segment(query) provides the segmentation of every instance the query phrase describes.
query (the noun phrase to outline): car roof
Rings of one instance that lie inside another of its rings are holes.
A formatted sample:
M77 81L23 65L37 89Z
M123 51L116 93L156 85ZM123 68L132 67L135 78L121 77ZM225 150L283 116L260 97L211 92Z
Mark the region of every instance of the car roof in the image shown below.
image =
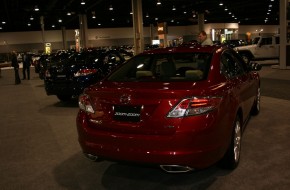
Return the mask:
M147 51L146 51L140 54L142 55L147 54L164 54L181 53L199 52L202 53L212 53L216 51L217 49L222 48L226 48L226 47L218 45L211 45L203 46L199 45L195 45L193 46L186 46L174 47L160 48Z

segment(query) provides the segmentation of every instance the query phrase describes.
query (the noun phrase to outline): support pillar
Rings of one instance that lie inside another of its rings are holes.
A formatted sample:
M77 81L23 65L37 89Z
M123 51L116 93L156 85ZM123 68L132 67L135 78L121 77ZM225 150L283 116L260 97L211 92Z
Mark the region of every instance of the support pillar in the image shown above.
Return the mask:
M40 20L41 30L42 38L43 48L43 52L46 52L46 47L45 36L44 32L45 34L44 23L44 16L40 16Z
M204 29L204 13L198 13L198 23L199 31L203 31Z
M167 35L168 31L167 24L166 22L161 22L163 23L158 23L158 27L157 30L158 34L158 38L160 42L160 47L165 48L167 47Z
M154 25L152 24L150 24L150 45L154 45L152 43L154 39Z
M287 57L286 50L288 49L287 42L287 24L288 26L287 18L287 14L288 0L280 0L280 45L279 62L279 68L282 69L286 69L287 61L289 62L290 60L290 54L288 57L289 57L287 60ZM289 65L290 67L290 62Z
M67 46L66 33L66 28L64 27L60 28L62 29L62 48L65 50L67 50Z
M132 0L131 3L132 1L133 19L134 37L134 54L136 55L144 51L144 45L143 28L143 22L142 5L142 0Z
M88 38L87 34L88 36L87 31L88 30L87 23L87 18L85 14L80 14L79 17L80 33L80 48L82 49L87 48L88 44Z

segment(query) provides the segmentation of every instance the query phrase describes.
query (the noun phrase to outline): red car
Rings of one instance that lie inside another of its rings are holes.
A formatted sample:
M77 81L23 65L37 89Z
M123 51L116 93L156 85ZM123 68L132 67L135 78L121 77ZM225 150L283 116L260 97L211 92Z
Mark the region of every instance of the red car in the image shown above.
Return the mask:
M226 168L233 169L238 165L240 156L242 133L250 116L258 114L260 109L260 80L259 75L256 71L260 70L261 66L255 63L247 65L235 51L229 48L221 46L193 46L189 47L164 48L145 52L135 56L123 64L102 81L85 89L84 93L79 98L79 105L80 109L76 120L80 145L85 155L92 160L105 159L157 165L167 172L185 172L208 167L218 162Z

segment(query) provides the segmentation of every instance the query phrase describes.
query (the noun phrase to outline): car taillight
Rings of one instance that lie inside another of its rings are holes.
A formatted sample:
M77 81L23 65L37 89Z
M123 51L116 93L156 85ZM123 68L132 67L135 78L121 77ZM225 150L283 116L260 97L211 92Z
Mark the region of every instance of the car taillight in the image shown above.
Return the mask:
M45 76L46 78L50 78L51 76L50 72L48 71L50 70L45 70Z
M95 113L95 109L94 111L92 104L91 103L90 97L86 94L83 94L79 96L79 102L78 100L79 106L79 108L84 111L88 113Z
M97 70L95 69L80 69L78 72L74 73L74 77L84 76L92 74L97 72Z
M218 107L219 103L220 103L222 98L220 97L193 97L191 98L187 98L182 100L168 113L167 117L174 118L190 116L198 115L206 113L213 110Z

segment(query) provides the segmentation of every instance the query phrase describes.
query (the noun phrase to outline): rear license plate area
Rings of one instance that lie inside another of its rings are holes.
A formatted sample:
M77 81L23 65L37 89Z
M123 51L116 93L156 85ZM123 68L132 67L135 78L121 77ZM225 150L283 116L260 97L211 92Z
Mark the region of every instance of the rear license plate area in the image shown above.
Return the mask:
M122 106L116 105L115 104L114 109L113 119L119 121L140 122L140 118L141 106Z

